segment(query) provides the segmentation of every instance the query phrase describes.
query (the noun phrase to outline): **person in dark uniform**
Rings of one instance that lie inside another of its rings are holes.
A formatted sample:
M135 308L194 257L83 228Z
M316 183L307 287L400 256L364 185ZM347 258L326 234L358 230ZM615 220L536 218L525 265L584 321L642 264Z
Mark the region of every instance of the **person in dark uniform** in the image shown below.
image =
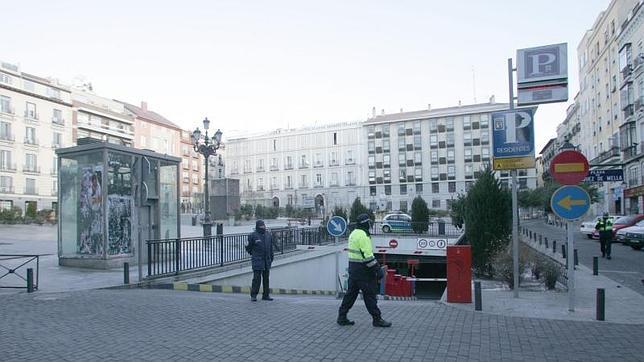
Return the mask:
M602 253L602 257L605 257L610 260L611 258L611 245L613 236L612 229L612 222L609 218L609 213L604 213L603 217L596 224L595 228L599 233L601 253Z
M251 256L253 275L251 290L251 301L257 301L257 295L259 291L260 281L263 287L263 291L262 300L273 301L269 294L270 290L269 283L269 274L272 262L274 258L272 237L271 233L267 231L263 220L257 220L256 223L255 231L249 235L246 250Z
M354 304L360 291L362 291L363 296L366 307L373 319L372 324L376 327L389 327L393 324L382 319L380 310L377 305L377 300L378 280L383 278L384 274L373 254L373 249L370 234L370 220L368 214L362 214L358 216L356 229L352 231L349 237L348 251L349 261L349 275L347 291L343 298L339 311L337 323L342 326L355 324L355 322L348 319L347 314Z

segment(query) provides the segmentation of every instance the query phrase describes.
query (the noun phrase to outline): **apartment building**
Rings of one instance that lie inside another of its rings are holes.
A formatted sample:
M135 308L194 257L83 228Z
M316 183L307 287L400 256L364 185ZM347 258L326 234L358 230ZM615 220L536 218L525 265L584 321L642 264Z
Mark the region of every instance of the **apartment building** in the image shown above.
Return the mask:
M182 130L181 135L182 178L181 189L181 194L182 210L185 212L191 212L194 206L199 207L203 201L203 178L202 173L203 163L202 156L195 152L191 140L192 131Z
M613 0L605 11L601 12L591 28L584 35L577 48L579 67L580 90L578 95L580 124L580 149L586 156L592 165L602 168L621 163L621 155L619 137L620 127L623 122L623 113L620 104L620 95L621 75L618 58L619 48L617 38L621 31L621 27L637 3L637 0ZM604 183L598 190L603 202L597 206L595 212L608 211L612 213L622 213L622 183Z
M435 109L379 115L373 117L365 122L367 143L365 172L368 187L366 200L370 208L376 210L410 210L412 201L417 195L423 197L431 209L448 209L451 202L460 193L465 193L473 183L485 166L491 162L492 153L491 130L490 121L492 112L507 110L509 104L497 104L492 96L490 102L486 103ZM536 169L518 171L519 189L536 187ZM498 172L501 182L508 185L510 178L509 172Z
M134 139L134 117L126 111L124 105L111 99L99 96L95 94L89 89L72 89L73 116L73 134L74 144L80 138L90 138L106 142L132 147Z
M623 119L619 129L620 149L622 158L624 175L623 192L624 200L623 213L644 213L644 49L643 45L644 37L644 17L641 2L634 7L620 27L620 32L617 39L619 51L620 83L620 107L622 111Z
M241 202L268 206L283 207L287 205L315 209L317 213L330 212L335 206L348 207L356 197L364 198L366 189L363 177L366 153L366 138L362 123L354 122L296 129L280 129L269 133L248 137L228 139L226 143L226 177L240 179Z
M34 204L37 209L57 209L57 160L55 154L55 148L72 146L72 99L69 87L62 85L56 80L36 76L22 72L18 66L2 62L0 66L0 208L7 209L17 205L24 211L29 204Z
M159 114L148 109L147 102L143 102L138 106L125 102L121 102L134 119L134 147L142 149L148 149L156 152L173 156L180 157L181 132L181 128L171 121Z
M550 173L550 165L552 160L556 155L559 151L560 146L564 143L559 142L558 138L551 138L542 149L539 154L539 159L541 171L541 175L542 179L537 181L538 184L540 180L542 185L546 182L552 181L552 177Z
M581 134L581 119L579 109L578 93L574 98L574 102L569 105L566 111L566 116L563 122L557 126L557 141L560 145L569 142L574 146L580 148L582 143Z

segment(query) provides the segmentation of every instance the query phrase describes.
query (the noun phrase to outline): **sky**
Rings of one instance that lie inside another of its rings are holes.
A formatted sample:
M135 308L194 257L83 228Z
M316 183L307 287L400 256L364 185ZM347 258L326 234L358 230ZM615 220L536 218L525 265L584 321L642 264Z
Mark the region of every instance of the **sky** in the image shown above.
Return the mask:
M363 0L287 1L193 1L70 1L22 0L4 8L0 31L5 36L0 49L0 60L20 65L22 71L35 75L55 77L68 84L81 77L90 81L98 95L137 104L145 100L150 108L186 129L194 129L206 117L227 136L307 125L367 120L373 108L388 113L444 107L488 101L492 94L498 102L508 102L507 58L516 56L516 49L568 42L569 102L540 106L535 118L536 145L537 153L556 132L556 127L564 118L566 109L578 91L577 44L610 0L555 0L525 1L508 0L396 1Z

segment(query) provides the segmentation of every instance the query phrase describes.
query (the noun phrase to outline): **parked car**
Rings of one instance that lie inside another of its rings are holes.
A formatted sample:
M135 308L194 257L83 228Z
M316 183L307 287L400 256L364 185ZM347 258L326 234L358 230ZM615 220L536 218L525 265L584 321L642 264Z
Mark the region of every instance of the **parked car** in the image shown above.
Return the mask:
M586 234L589 239L592 239L596 224L603 216L598 216L593 219L593 220L582 222L581 226L580 227L580 231L581 233ZM614 222L616 217L612 215L609 215L609 221Z
M624 228L617 231L616 240L630 246L634 249L639 251L644 245L644 219L633 226Z
M613 241L617 240L616 239L616 232L624 228L632 226L639 222L639 221L644 220L644 214L636 214L634 215L623 216L614 220L612 229ZM599 233L595 230L593 233L593 239L599 239Z
M412 232L411 216L403 213L395 213L386 215L383 219L381 228L384 233L395 232Z

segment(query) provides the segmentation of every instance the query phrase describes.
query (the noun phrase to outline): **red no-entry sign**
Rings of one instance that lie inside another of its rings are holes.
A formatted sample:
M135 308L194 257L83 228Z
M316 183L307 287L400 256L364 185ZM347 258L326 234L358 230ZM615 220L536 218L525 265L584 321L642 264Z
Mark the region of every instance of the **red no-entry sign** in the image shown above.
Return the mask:
M589 169L589 164L585 156L580 152L572 150L567 150L559 153L552 159L549 172L556 181L563 185L575 185L581 182L588 175Z
M391 239L389 242L389 246L392 248L396 248L398 245L398 241L394 239Z

